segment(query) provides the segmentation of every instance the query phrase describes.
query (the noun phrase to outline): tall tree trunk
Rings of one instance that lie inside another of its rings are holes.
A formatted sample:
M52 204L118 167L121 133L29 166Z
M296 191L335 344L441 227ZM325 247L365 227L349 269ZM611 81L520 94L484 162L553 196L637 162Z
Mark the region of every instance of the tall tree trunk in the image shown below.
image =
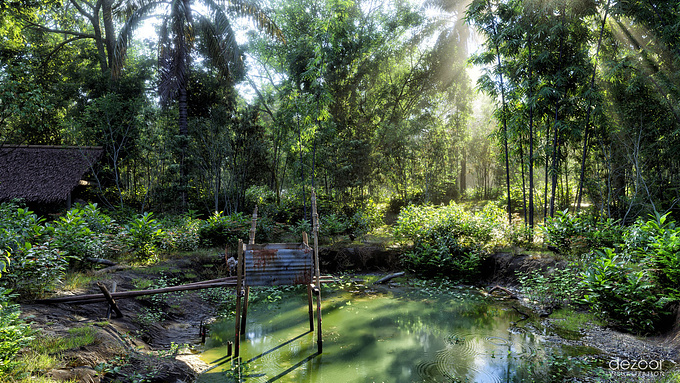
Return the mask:
M551 194L550 203L550 216L554 218L555 211L555 207L556 191L557 187L559 170L560 149L560 140L559 129L557 125L555 125L553 135L553 149L552 172Z
M550 136L551 132L550 125L547 125L546 133L545 150L545 163L544 170L545 168L544 181L543 206L543 219L545 220L548 214L548 196L549 174L549 157L548 150L550 143Z
M581 164L580 177L577 193L576 211L580 210L583 186L585 177L585 168L589 142L590 120L592 104L592 96L588 103L588 108L586 112L586 116L583 146L583 151ZM604 15L602 21L595 54L595 62L593 66L593 71L590 82L589 93L593 91L597 68L597 60L600 48L609 8L610 0L608 0L606 6Z
M113 57L114 53L116 36L115 29L113 21L112 12L112 8L113 0L102 0L102 16L104 24L105 39L108 67L109 69L113 64Z
M510 181L509 158L508 141L507 118L507 108L505 98L505 91L503 79L503 69L501 61L500 49L498 42L498 34L496 22L492 22L494 34L493 38L496 52L497 61L501 92L502 110L503 135L504 141L505 160L506 170L507 203L508 215L508 219L509 223L512 223L512 215ZM492 8L490 2L487 2L490 10Z
M533 83L532 60L533 60L532 53L532 44L531 37L528 38L529 49L529 100L528 98L529 106L529 157L528 162L529 170L528 168L529 182L529 210L528 218L529 227L533 229L534 223L534 178L533 155L534 138L533 135ZM531 36L531 29L529 35Z
M180 185L181 207L183 211L186 210L187 204L187 181L186 156L188 132L188 105L186 84L184 84L179 87L178 105L179 111L179 117L178 121L179 127L179 132L181 137L180 148Z
M527 210L526 184L525 165L525 159L524 150L521 138L519 143L520 149L520 165L521 169L522 187L523 211L524 221L526 227L527 221L528 223Z
M461 164L460 181L460 189L461 197L464 195L467 188L466 177L467 170L466 163L466 153L464 148L463 147L462 154Z
M81 14L89 19L92 24L95 37L95 43L97 50L97 56L101 72L106 73L109 68L110 62L107 62L108 53L106 44L102 35L101 27L99 17L99 13L101 9L103 0L99 0L96 4L92 13L90 14L80 7L77 3L72 1L72 4L79 10Z

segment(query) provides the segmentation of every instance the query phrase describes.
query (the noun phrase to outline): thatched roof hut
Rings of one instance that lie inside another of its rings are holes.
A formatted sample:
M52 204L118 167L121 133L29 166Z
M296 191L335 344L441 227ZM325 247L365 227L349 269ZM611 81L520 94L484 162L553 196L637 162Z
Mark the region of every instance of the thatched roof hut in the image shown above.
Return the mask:
M71 193L80 182L83 177L99 159L103 152L103 147L48 146L44 145L0 145L0 201L6 201L16 198L20 198L33 203L47 204L65 202L70 202Z

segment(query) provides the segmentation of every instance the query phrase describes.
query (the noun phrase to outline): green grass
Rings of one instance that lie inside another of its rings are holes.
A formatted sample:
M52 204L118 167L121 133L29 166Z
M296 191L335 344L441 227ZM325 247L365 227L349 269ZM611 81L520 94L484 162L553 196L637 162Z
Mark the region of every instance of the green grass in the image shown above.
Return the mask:
M138 279L133 282L133 283L136 289L143 290L151 288L154 284L154 281L153 281L149 279Z
M22 383L27 382L36 383L54 383L56 381L40 374L53 369L58 368L64 364L62 357L62 353L69 350L76 350L83 346L93 344L97 341L96 336L96 329L89 327L77 327L68 330L68 334L65 336L57 337L39 333L36 333L34 339L30 343L17 357L18 367L8 376L0 376L0 380L9 382Z
M555 321L551 322L556 326L566 331L579 333L583 329L587 329L595 325L601 326L606 325L593 314L589 312L579 311L575 311L569 308L563 308L556 311L550 316Z
M34 350L39 350L40 353L51 355L58 354L64 351L81 348L80 347L92 344L96 342L96 329L89 327L76 327L68 330L68 335L64 337L38 336L36 338L32 343L30 348Z
M93 277L81 272L71 271L66 274L62 283L62 289L66 291L72 291L85 288L90 284L93 279Z

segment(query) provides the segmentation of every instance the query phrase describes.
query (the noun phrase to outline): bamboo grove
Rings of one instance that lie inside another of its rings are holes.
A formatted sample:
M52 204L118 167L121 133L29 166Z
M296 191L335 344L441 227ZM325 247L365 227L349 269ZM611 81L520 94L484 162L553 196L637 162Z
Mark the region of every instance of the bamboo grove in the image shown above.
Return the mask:
M677 152L679 120L680 64L678 30L680 23L680 7L673 2L653 1L507 1L481 0L472 2L467 11L468 20L486 36L484 49L473 58L474 62L485 66L486 72L480 81L480 88L498 99L496 115L500 125L495 137L502 144L506 162L509 205L516 204L525 214L525 221L533 225L535 214L554 216L556 210L568 207L579 210L586 200L600 216L631 222L637 216L673 210L678 200L677 159L672 153ZM516 200L512 197L512 184L521 189Z

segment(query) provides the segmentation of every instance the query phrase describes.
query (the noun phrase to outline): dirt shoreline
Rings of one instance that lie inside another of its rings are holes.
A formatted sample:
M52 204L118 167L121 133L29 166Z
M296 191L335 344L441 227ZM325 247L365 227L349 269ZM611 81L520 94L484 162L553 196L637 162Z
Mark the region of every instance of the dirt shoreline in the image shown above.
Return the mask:
M44 304L22 303L22 316L33 328L51 336L64 337L71 328L89 326L96 329L96 343L76 349L62 353L67 365L45 373L56 379L93 383L110 382L131 382L130 376L143 376L150 382L189 383L210 366L196 355L201 351L201 324L209 322L217 315L215 303L199 291L189 291L161 301L150 296L117 300L124 317L105 320L107 305L103 303L77 305L67 304ZM643 338L621 333L611 329L595 326L581 334L577 341L548 336L547 341L597 348L608 358L635 360L664 360L680 363L680 330L662 336ZM110 272L96 272L87 288L67 293L77 295L101 292L95 282L103 282L109 287L115 280L119 291L136 290L140 280L181 277L183 283L219 277L214 269L221 258L199 260L173 259L154 266L159 272L126 268L115 268ZM544 257L497 254L487 263L488 279L484 282L489 286L500 284L511 287L515 270L549 267L555 264L554 260ZM358 262L375 264L366 250L355 249L344 253L357 255L357 260L345 255L343 262L354 267L361 266ZM162 313L156 323L141 323L137 316L157 306ZM394 261L394 253L383 249L380 256ZM323 263L330 264L330 257L338 255L330 252ZM544 319L545 326L551 326L550 319ZM178 349L172 345L190 345ZM194 280L185 278L194 275ZM371 270L383 272L389 270Z

